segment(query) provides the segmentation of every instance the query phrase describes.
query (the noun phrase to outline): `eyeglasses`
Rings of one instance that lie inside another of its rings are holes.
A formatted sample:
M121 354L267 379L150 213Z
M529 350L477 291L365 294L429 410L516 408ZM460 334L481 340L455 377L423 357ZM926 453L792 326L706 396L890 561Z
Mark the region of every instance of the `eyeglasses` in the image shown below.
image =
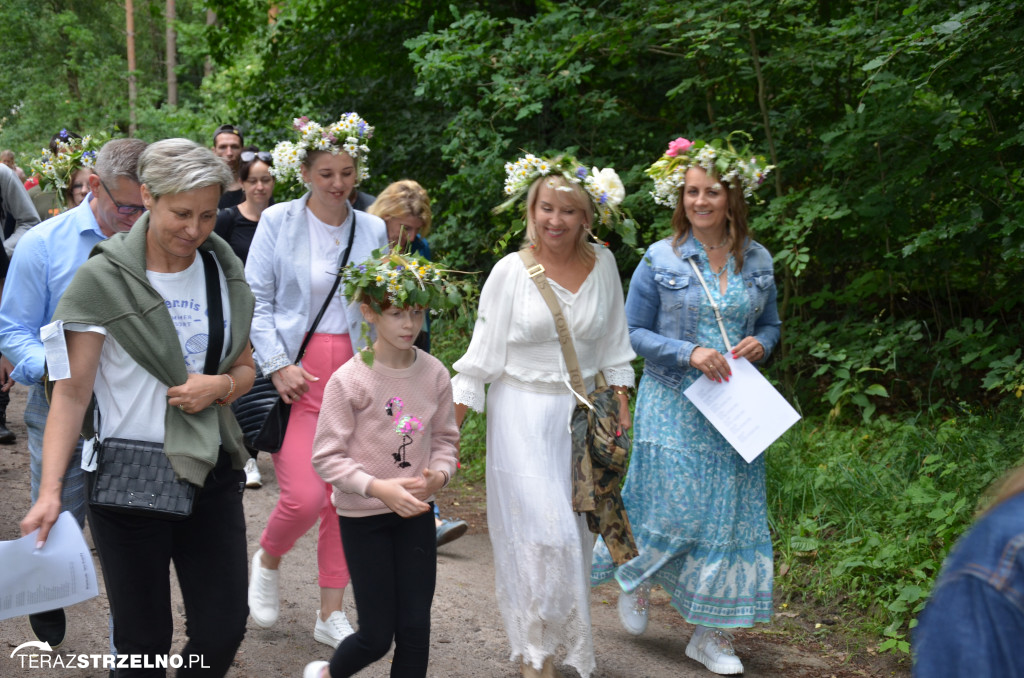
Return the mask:
M115 199L101 178L100 177L99 181L116 207L119 214L130 216L146 211L146 207L141 205L121 204Z
M251 151L243 151L240 155L240 159L242 162L249 163L257 159L266 164L272 166L273 160L271 153L264 151L259 151L255 152Z

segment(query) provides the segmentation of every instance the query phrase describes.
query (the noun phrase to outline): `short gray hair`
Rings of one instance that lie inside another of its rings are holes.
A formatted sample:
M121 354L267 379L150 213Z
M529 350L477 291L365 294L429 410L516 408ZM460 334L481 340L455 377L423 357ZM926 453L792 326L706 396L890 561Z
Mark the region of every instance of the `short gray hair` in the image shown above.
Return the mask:
M139 159L147 145L143 140L132 138L122 138L109 141L102 147L97 155L95 166L96 173L105 181L113 181L120 178L125 178L140 184L138 171Z
M233 181L233 174L225 161L214 154L212 150L187 139L181 138L173 138L151 143L142 154L139 161L139 178L154 199L215 185L219 186L222 193Z

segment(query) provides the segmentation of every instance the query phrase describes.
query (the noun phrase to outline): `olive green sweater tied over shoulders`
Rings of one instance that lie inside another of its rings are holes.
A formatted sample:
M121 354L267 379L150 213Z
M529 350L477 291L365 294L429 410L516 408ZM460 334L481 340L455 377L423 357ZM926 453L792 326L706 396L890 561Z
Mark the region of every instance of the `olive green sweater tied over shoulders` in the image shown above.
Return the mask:
M85 263L81 267L59 302L53 318L67 322L102 326L142 368L168 387L185 383L188 375L176 331L164 299L150 284L146 275L146 238L149 228L149 212L140 218L129 232L118 234L96 245ZM249 456L242 443L242 434L231 408L213 404L199 413L189 414L169 405L165 412L164 450L178 477L201 487L216 463L220 444L230 454L235 469L241 469ZM246 281L241 263L228 244L212 233L199 248L213 252L226 278L230 308L231 341L228 354L218 365L218 374L228 371L247 346L255 300Z

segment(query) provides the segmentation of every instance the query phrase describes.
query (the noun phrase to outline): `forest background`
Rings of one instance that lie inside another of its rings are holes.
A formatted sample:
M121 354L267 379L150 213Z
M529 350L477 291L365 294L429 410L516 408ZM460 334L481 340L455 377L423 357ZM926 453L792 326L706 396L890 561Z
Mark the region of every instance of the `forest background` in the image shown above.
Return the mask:
M636 244L612 241L625 282L640 259L640 249L670 232L668 210L655 207L642 171L677 137L708 139L742 129L775 167L752 213L755 236L774 253L784 340L766 372L805 418L767 453L779 598L832 606L846 624L877 636L876 648L901 652L949 546L970 522L987 486L1024 458L1022 324L1024 286L1024 7L1014 0L985 2L808 0L629 0L600 2L264 0L4 0L0 13L0 148L14 148L23 168L57 130L158 139L182 135L210 145L213 128L230 121L264 151L289 136L293 118L303 115L327 123L354 109L376 127L367 190L374 194L396 179L416 178L435 202L431 249L454 268L487 272L513 224L490 213L502 199L503 164L521 154L567 151L598 167L614 166L623 178L638 229ZM467 344L472 314L437 322L433 342L449 365ZM467 427L463 461L470 479L483 475L483 421L476 417ZM128 31L134 39L135 70L127 68ZM279 200L295 194L296 187L278 186Z

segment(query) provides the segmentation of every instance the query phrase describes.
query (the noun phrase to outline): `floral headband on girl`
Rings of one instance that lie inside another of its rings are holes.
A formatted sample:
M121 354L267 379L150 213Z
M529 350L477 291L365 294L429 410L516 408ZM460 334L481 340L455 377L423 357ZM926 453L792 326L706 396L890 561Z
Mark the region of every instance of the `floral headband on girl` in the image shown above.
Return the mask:
M677 206L679 190L685 183L685 174L690 168L699 167L718 177L721 182L732 188L742 188L744 197L749 198L760 185L774 166L765 164L764 156L750 155L745 145L739 152L731 145L732 136L739 134L751 140L750 136L744 132L734 131L725 140L717 139L707 142L701 140L691 141L681 137L672 141L662 157L645 171L654 180L655 188L650 193L656 203L673 209Z
M601 227L619 233L623 240L632 244L636 241L634 223L619 207L625 196L624 186L615 170L609 166L601 170L597 167L589 168L570 155L560 155L553 158L546 158L527 154L514 162L505 163L506 176L504 191L509 198L492 210L496 214L504 212L523 198L535 180L543 176L560 176L569 184L580 185L593 203L594 212ZM507 242L507 237L501 240Z
M280 181L301 180L300 166L310 152L327 151L334 155L345 152L354 160L357 168L357 185L369 177L367 157L370 151L366 142L373 136L374 128L355 112L346 113L336 122L325 127L305 116L293 119L293 127L298 133L299 138L297 142L285 141L279 142L272 151L273 165L270 169L271 174Z
M412 306L427 308L434 314L466 305L478 291L472 277L461 281L454 280L451 274L461 274L465 272L444 269L423 257L383 248L372 252L370 258L360 264L349 264L340 272L344 298L354 302L367 303L375 313L381 313L384 306L389 305L401 308ZM363 322L362 333L367 348L362 349L364 361L372 367L373 353L368 324Z
M73 174L81 169L94 167L98 150L103 146L102 141L88 135L81 137L73 136L63 128L54 142L58 152L54 153L48 148L42 149L39 157L32 160L30 164L31 170L40 176L39 185L42 190L56 192L64 203L64 190L70 187Z

